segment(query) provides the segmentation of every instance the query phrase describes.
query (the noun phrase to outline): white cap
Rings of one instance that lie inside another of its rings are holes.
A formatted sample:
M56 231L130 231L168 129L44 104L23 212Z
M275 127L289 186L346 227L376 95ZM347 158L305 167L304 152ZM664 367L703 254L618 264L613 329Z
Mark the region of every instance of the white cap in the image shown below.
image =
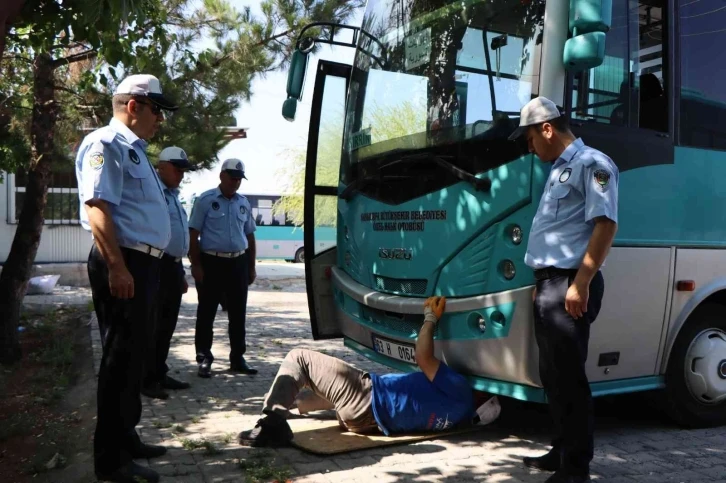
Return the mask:
M556 119L562 115L556 104L544 96L540 96L526 103L522 108L521 113L519 127L509 136L509 140L514 140L520 137L526 130L530 126L535 125Z
M490 423L497 419L500 414L501 410L501 406L496 396L493 396L480 406L476 411L478 418L477 424L481 425L485 425Z
M153 102L163 109L171 111L178 109L170 100L163 96L159 80L155 76L146 74L139 74L126 77L116 88L113 95L130 95L147 97Z
M242 178L247 179L245 175L245 168L244 163L240 160L236 158L229 158L223 162L222 166L221 171L225 171L234 178Z
M180 168L188 170L197 170L189 161L187 155L183 149L175 146L168 147L161 151L159 157L159 161L169 162Z

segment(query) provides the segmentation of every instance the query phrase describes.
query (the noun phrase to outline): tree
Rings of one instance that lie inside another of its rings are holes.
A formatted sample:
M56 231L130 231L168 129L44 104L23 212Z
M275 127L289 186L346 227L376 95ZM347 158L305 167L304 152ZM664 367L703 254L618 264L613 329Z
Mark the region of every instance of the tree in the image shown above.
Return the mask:
M225 0L206 0L194 11L190 0L49 0L25 4L8 36L7 55L0 66L0 121L6 120L10 129L0 134L1 152L0 168L12 171L23 168L27 174L26 192L13 243L0 277L0 363L13 363L21 357L17 336L17 323L23 298L42 233L48 185L55 165L72 167L72 153L83 135L77 127L94 128L106 123L111 116L110 97L115 84L128 74L143 72L159 76L166 93L181 103L181 109L169 118L149 149L152 156L165 146L175 144L183 146L193 160L202 167L210 167L224 143L222 128L233 122L233 114L242 99L249 98L252 78L284 65L300 28L313 21L342 21L361 5L360 1L322 0L269 0L262 3L263 19L253 18L249 11L237 12ZM212 40L215 47L199 51L192 47L203 35Z
M371 131L371 143L403 137L426 130L426 106L418 106L407 100L395 106L379 106L374 101L366 118L368 126L376 126ZM342 129L343 107L336 109L327 111L321 120L316 169L316 184L327 186L338 186L343 134ZM273 205L273 213L280 215L286 213L289 219L297 226L302 226L304 219L304 201L306 154L305 148L287 152L289 163L280 170L279 178L289 180L284 190L285 194ZM337 198L323 197L315 200L315 226L335 226L337 219Z

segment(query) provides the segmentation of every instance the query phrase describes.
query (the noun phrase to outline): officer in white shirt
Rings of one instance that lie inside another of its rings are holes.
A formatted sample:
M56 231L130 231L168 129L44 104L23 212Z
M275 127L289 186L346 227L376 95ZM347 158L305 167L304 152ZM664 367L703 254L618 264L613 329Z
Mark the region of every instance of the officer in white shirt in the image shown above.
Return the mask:
M537 97L522 107L519 127L509 139L526 136L529 149L543 161L553 163L534 219L529 237L525 263L534 269L536 284L534 307L535 333L539 350L539 371L557 431L551 452L537 458L524 458L525 465L547 471L556 471L546 483L579 483L589 481L589 464L593 457L593 421L591 392L585 370L588 348L590 326L599 313L604 292L604 281L600 270L610 249L617 229L618 189L619 172L612 160L601 152L587 146L570 131L567 120L554 103L545 97Z
M228 330L231 349L229 357L231 371L247 374L256 374L257 370L250 367L245 360L246 340L245 322L248 287L255 279L256 246L254 234L256 227L248 200L237 192L244 174L244 165L240 159L231 158L224 161L221 169L219 186L201 194L194 204L189 222L191 243L189 256L199 296L196 325L195 340L199 377L211 377L213 326L216 313L222 295L226 298L229 326Z
M99 479L118 482L142 478L152 483L160 480L157 472L132 462L134 458L147 459L165 454L165 447L142 444L135 429L141 418L141 390L144 360L153 338L154 321L153 309L157 296L161 259L171 237L170 221L162 185L146 154L146 140L154 136L164 118L163 111L178 108L162 94L159 79L150 75L132 75L123 80L113 94L113 118L108 125L87 135L82 142L76 158L76 170L82 227L92 232L94 243L89 256L88 273L103 343L103 354L98 377L98 414L94 442L95 472Z

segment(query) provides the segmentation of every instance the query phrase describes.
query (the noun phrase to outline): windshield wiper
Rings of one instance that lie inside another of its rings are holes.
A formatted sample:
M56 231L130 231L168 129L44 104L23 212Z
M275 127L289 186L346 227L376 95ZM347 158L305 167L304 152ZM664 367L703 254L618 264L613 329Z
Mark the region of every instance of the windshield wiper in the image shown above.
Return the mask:
M399 159L390 162L380 166L378 169L382 169L400 163L427 162L434 162L439 166L444 168L460 180L468 182L478 191L490 191L491 187L491 178L478 178L472 174L460 168L450 161L448 161L442 157L432 153L418 153L404 156Z
M351 199L355 193L357 193L362 186L370 183L376 181L376 182L389 181L393 179L406 179L410 178L406 176L386 175L370 175L355 179L349 184L346 187L339 195L339 197L347 201Z

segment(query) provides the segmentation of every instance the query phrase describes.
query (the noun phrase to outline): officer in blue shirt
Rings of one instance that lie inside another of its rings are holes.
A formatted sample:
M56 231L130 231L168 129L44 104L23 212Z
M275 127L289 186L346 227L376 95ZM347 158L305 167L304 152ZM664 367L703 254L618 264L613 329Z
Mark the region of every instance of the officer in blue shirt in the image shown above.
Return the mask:
M93 233L94 244L89 255L88 274L103 343L103 354L98 377L98 412L94 443L95 474L102 480L124 482L140 477L150 482L159 481L159 475L154 471L134 463L133 459L160 456L166 452L165 447L142 444L135 430L141 415L140 393L144 359L152 341L154 324L153 309L157 297L160 262L171 236L170 222L162 185L145 152L146 140L154 136L164 118L162 111L178 109L162 93L159 79L150 75L132 75L123 80L113 94L113 118L108 125L89 134L81 143L76 160L76 169L82 226Z
M149 351L142 394L152 398L167 399L168 395L164 389L185 389L190 387L189 383L179 381L168 375L169 368L166 363L172 338L175 330L183 294L188 290L182 259L188 254L189 242L188 216L179 199L179 186L186 172L195 170L183 149L173 146L161 151L157 168L166 201L171 227L171 238L161 259L160 279L156 310L156 331L155 338L156 344L154 350Z
M256 247L254 234L256 227L248 200L237 192L244 174L244 164L238 159L232 158L224 161L221 169L219 186L201 194L194 204L189 222L191 243L189 255L199 298L196 323L195 340L199 377L211 377L211 365L214 359L211 349L213 337L213 323L222 295L226 300L231 350L229 356L231 371L247 374L256 374L257 370L249 367L243 356L246 350L245 325L248 286L256 277Z
M335 409L340 424L349 431L358 433L381 432L385 435L444 431L473 424L488 424L499 416L501 408L496 397L472 389L466 378L435 357L433 336L437 323L444 313L446 301L445 297L430 297L424 304L424 319L415 346L415 360L420 370L409 373L379 375L362 371L339 359L312 350L296 349L289 352L283 362L263 404L263 416L253 429L239 433L239 443L246 446L271 447L288 445L292 439L292 432L286 420L289 416L289 411L303 387L311 388L314 398L307 397L297 401L301 414L310 410Z
M543 470L556 472L546 481L550 483L577 483L589 481L589 465L594 451L592 401L589 384L585 370L588 348L590 325L599 313L604 292L604 281L600 270L611 247L617 228L618 188L619 171L612 160L601 152L587 146L570 131L567 120L551 100L538 96L521 109L520 126L509 139L525 136L530 150L543 161L553 163L530 231L525 263L534 269L536 284L534 303L534 327L539 350L539 370L557 432L550 452L538 458L524 458L525 465Z

